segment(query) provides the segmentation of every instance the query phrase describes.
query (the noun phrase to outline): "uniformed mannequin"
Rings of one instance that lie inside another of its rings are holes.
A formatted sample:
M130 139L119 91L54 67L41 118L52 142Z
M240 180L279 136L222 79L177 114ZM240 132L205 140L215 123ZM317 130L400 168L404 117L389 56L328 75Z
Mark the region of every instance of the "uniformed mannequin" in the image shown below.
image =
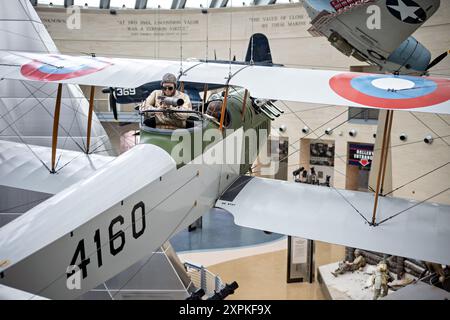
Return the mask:
M425 262L426 265L430 272L434 272L439 276L438 280L440 281L438 282L444 283L445 281L445 273L443 269L441 264L433 263L429 262Z
M162 90L154 90L145 101L140 108L141 111L148 110L163 110L167 109L178 110L192 110L192 106L188 95L175 89L177 86L177 80L176 76L170 73L168 73L163 76L161 83ZM184 128L186 127L186 119L191 115L188 113L170 113L157 112L153 113L149 113L149 117L154 117L156 121L156 126L159 128L171 129ZM178 107L169 105L164 102L164 97L169 97L180 98L184 100L184 104Z
M356 249L354 253L355 257L355 258L352 262L344 261L339 263L339 267L335 271L330 273L332 273L336 278L339 274L343 274L346 272L350 271L352 272L358 270L362 268L366 265L366 261L364 257L362 255L360 250Z
M380 297L385 297L388 293L388 284L390 276L388 272L388 270L387 265L385 260L382 260L377 266L376 270L373 276L372 277L372 283L374 287L374 294L373 299L376 300Z

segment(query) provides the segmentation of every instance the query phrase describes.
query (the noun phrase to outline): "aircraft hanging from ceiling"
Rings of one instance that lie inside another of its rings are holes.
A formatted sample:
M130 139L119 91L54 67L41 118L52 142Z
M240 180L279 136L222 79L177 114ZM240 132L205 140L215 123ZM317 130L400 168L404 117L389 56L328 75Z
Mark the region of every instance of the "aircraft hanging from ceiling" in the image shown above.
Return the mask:
M115 159L72 151L68 156L73 159L63 168L55 168L56 143L50 148L0 141L0 146L7 156L0 160L0 182L4 185L26 189L43 190L54 195L0 229L0 284L48 298L75 298L102 283L141 259L215 206L222 207L233 214L237 224L302 237L450 265L450 253L447 249L450 238L450 206L388 197L379 198L377 220L370 220L374 200L379 195L244 176L259 152L244 144L244 137L252 128L259 133L259 142L263 143L268 137L272 117L281 113L269 100L285 100L362 107L450 114L450 80L440 78L379 75L248 65L185 61L178 79L187 85L202 83L224 86L221 117L215 120L197 112L192 126L183 131L186 136L193 136L207 127L216 129L220 135L186 156L181 163L176 161L173 151L176 147L168 141L174 132L141 125L142 143ZM96 57L74 57L60 54L2 50L0 54L0 78L57 85L56 110L60 104L59 97L64 85L80 84L92 86L132 88L160 80L166 72L179 74L180 61L119 59ZM5 0L0 0L0 9L8 15L25 14L30 22L32 9L27 0L20 0L13 5ZM229 153L230 145L235 147L235 161L214 161ZM52 154L51 170L42 157ZM70 286L74 277L79 277L80 286ZM90 169L88 178L80 173L86 168ZM45 30L40 30L40 37L48 36ZM73 171L67 169L72 163L77 165Z
M440 0L309 0L305 0L304 5L311 19L312 26L309 30L312 35L326 37L334 47L347 56L351 56L361 61L379 66L380 71L399 74L425 74L447 56L448 52L441 54L432 61L430 51L410 35L429 20L438 9L440 5ZM387 37L386 34L392 30L396 30Z

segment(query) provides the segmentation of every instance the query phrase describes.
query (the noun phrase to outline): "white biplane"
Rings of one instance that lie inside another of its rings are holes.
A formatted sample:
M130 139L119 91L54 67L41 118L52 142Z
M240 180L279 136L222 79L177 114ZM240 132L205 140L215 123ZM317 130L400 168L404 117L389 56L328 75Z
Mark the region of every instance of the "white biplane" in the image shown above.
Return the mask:
M53 97L33 96L34 103L47 99L55 105L51 146L0 140L0 186L44 192L49 198L0 228L0 284L40 296L60 299L75 298L104 282L141 259L215 206L230 211L237 225L450 265L450 206L389 197L378 197L379 190L374 194L279 181L240 175L239 164L203 164L194 161L179 168L169 153L154 144L140 144L116 158L57 148L58 126L58 107L68 90L78 90L76 85L134 88L161 78L167 72L178 74L181 67L179 61L143 60L60 55L28 0L10 1L0 0L0 90L3 100L12 98L11 109L18 101L15 84L30 83L44 87ZM178 79L186 83L207 83L245 88L255 98L327 104L342 106L450 114L450 80L439 78L370 74L330 71L186 61ZM78 265L82 276L80 290L72 290L67 287L68 267ZM243 137L242 127L218 142L204 153L221 154L229 140ZM60 154L67 159L75 159L61 170L56 170L55 161ZM83 110L89 120L84 123L89 127L93 120L92 103ZM102 138L101 127L94 136L90 128L86 132L88 137ZM379 204L373 217L374 200Z

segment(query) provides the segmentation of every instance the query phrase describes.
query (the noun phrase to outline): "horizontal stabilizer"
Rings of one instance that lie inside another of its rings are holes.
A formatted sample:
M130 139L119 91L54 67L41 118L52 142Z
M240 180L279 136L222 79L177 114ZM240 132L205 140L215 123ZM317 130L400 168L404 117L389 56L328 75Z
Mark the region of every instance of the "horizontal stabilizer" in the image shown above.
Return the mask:
M372 226L367 222L372 220L372 210L374 202L374 194L347 190L338 190L333 188L261 178L242 177L229 187L215 205L232 213L236 224L247 227L353 247L448 265L450 261L450 206L431 203L420 203L400 198L380 197L376 222L380 222L404 210L404 212L376 226Z

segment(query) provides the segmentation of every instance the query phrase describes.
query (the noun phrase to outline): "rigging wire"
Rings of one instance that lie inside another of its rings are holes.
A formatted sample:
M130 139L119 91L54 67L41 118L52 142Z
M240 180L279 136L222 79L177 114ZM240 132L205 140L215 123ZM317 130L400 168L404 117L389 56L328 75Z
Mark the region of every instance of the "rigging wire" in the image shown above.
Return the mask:
M138 269L114 294L113 297L114 297L140 272L148 263L155 254L157 252L153 252L145 263L141 266ZM178 228L184 221L191 212L196 206L196 203L194 203L189 210L185 213L183 217L180 221L170 233L163 243L166 243L174 234L177 230ZM164 253L166 252L165 250Z
M65 133L65 134L69 136L74 143L78 146L81 151L84 151L82 147L80 145L69 133L64 127L61 123L58 123L58 127L62 129ZM40 106L46 111L49 116L53 119L54 116L53 115L38 98L35 97L33 93L33 96L37 101ZM32 93L30 89L26 86L24 87L31 93ZM49 96L48 98L50 98Z
M447 126L450 126L450 123L445 120L440 114L436 113L434 114L439 118L445 123L446 123Z
M450 147L450 144L444 139L439 136L434 130L418 117L412 112L408 112L415 118L423 125L435 134L438 138L439 139L441 139L446 145Z
M433 198L434 198L450 190L450 188L446 188L446 189L435 194L417 203L412 206L400 211L393 215L387 218L380 221L381 222L374 224L376 225L380 225L385 222L390 220L412 209L413 208L418 206Z
M57 92L57 89L52 92L49 94L42 90L43 86L37 89L32 84L32 82L27 82L29 86L41 93L45 94L47 97L43 100L55 98L51 97ZM70 97L70 100L74 100L87 101L85 96L84 95L84 94L78 86L79 92L82 96L80 97ZM61 104L61 106L63 106L72 111L73 111L72 106L64 102L64 99L62 99ZM101 125L101 123L99 120L92 118L92 121L96 123ZM83 113L79 113L82 117L88 118L88 116L87 115ZM43 83L45 84L43 85L47 84L49 83Z
M204 9L205 10L206 22L206 48L205 57L205 61L208 62L209 46L209 13L207 9ZM205 7L207 8L208 6L208 1L206 0L206 2Z
M367 219L360 211L360 210L353 205L338 189L333 186L329 186L334 190L350 205L363 219L364 220L369 224L372 224Z
M74 111L74 115L70 126L68 131L71 132L73 125L77 119L77 116L80 105L78 102L77 106L78 107L74 110L73 101L71 98L70 101L72 108ZM55 165L55 168L57 168L60 160L63 154L65 146L68 140L68 136L66 135L62 146L61 149L60 147L61 151ZM86 151L86 146L85 146L83 137L81 135L81 140ZM76 121L78 125L79 132L81 133L80 127L79 126L78 121Z
M182 9L180 16L180 62L179 79L183 74L183 35L182 37L183 31L183 11Z
M231 66L232 62L231 59L232 41L232 33L233 15L233 0L231 0L230 20L230 27L229 44L229 72L228 83L231 79L232 75L231 70Z
M387 193L383 194L383 196L386 196L404 187L409 184L418 180L448 165L450 162L448 162L444 164L427 172L428 173L423 174L420 176L394 189Z
M33 98L33 95L31 94L29 94L19 102L12 108L6 112L2 115L0 116L0 120L2 120L5 116L9 114L15 110L26 101L31 98ZM38 90L37 88L36 90L34 93L35 93L46 85L46 83L43 83ZM24 82L20 81L21 84L24 85ZM2 132L4 131L0 131L0 135ZM7 97L3 97L1 98L5 98ZM56 91L53 92L56 93Z
M317 130L325 125L330 122L339 117L346 112L348 112L348 110L345 110L345 111L341 113L337 116L325 123L320 126L311 132L311 135L313 133L318 137L311 142L320 141L324 141L324 140L320 138L324 135L322 134L320 137L316 132ZM294 114L295 117L297 118L304 124L309 128L310 127L303 119L302 120L298 114ZM343 157L337 156L343 163L347 164L345 159L341 158ZM287 104L283 102L283 103L292 113L292 110ZM310 133L309 133L300 139L302 139L308 136ZM298 139L294 144L299 141ZM292 143L291 146L295 147ZM339 171L335 169L338 173ZM343 174L344 176L346 175L344 174ZM335 156L336 158L336 153Z
M22 143L26 145L26 146L31 152L43 165L49 172L53 172L52 171L45 163L34 151L29 145L22 137L18 131L11 125L8 126L14 131L17 136L21 141ZM5 120L4 121L8 123L5 118Z

